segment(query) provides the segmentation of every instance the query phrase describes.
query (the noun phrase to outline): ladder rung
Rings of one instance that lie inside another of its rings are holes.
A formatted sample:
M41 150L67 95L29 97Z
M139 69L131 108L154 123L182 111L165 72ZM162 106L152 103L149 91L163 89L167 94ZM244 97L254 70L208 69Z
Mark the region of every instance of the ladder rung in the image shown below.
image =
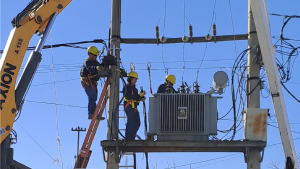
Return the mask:
M128 118L125 116L121 116L118 118Z
M133 152L125 152L123 153L121 154L123 155L133 155Z
M127 129L120 129L118 130L124 131Z
M130 165L126 166L119 166L119 168L120 168L133 167L135 167L133 165Z

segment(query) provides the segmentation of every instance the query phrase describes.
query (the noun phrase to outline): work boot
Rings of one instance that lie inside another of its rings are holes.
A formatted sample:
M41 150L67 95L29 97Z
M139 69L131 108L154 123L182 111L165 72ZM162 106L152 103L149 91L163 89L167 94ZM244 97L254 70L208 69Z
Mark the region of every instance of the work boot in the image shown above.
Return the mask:
M105 118L103 117L98 116L97 119L101 121L101 120L105 120Z
M88 114L88 119L92 119L93 115L94 114Z

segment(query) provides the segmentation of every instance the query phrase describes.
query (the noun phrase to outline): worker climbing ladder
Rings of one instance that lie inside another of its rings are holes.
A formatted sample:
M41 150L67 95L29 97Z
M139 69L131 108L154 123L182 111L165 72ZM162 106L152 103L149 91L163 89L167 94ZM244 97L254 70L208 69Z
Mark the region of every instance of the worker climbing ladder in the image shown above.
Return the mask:
M93 116L88 130L81 149L79 154L76 160L75 167L73 168L86 168L90 157L92 152L90 149L95 135L99 124L100 120L103 120L102 116L108 99L107 95L108 93L108 86L110 82L111 78L112 77L108 77L103 87L103 89L96 108Z

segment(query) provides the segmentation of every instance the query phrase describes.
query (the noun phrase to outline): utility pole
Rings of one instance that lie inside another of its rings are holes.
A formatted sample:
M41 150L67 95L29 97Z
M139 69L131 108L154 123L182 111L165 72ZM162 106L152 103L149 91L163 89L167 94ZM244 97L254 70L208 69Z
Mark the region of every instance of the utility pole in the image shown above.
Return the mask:
M118 137L119 123L119 109L118 105L119 99L119 92L120 88L119 81L120 77L118 73L115 71L113 71L112 76L112 78L109 91L109 102L108 117L107 136L107 140L119 139L114 137ZM120 67L120 35L121 13L121 0L112 0L111 18L110 33L110 45L109 47L111 51L110 53L116 57L117 62L117 66L112 66L112 69L119 69ZM106 153L106 169L118 169L119 167L118 160L119 156L119 152L111 149Z
M79 154L79 144L80 132L82 131L86 131L86 128L83 129L78 126L78 127L74 129L72 128L71 127L71 131L77 131L78 133L77 146L77 151L76 158Z
M260 78L259 80L260 74L260 66L257 61L257 49L252 49L248 52L248 56L247 83L247 108L260 108L260 84L258 85ZM256 28L252 12L251 5L251 1L253 0L248 0L248 32L249 36L248 43L248 48L255 46L259 44L258 37L256 32ZM247 169L260 169L261 156L260 155L260 150L254 148L250 148L246 155L248 160L246 160L247 164ZM247 115L252 115L250 111L249 111ZM247 136L244 138L247 139L251 140L251 138L247 138Z

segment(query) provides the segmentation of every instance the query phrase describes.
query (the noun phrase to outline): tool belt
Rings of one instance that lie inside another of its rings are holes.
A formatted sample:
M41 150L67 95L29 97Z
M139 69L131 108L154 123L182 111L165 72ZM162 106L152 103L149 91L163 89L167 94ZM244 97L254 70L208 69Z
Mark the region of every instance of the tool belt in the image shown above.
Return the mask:
M128 103L126 104L124 110L126 110L126 109L130 104L132 108L135 109L135 113L137 108L135 107L135 103L136 103L140 102L136 100L129 100L125 97L124 96L124 101Z
M86 77L81 77L81 81L83 82L83 85L82 85L84 89L85 84L86 85L90 85L92 88L93 90L95 88L91 80L91 76L89 75ZM92 81L97 85L98 85L98 82L96 81Z

